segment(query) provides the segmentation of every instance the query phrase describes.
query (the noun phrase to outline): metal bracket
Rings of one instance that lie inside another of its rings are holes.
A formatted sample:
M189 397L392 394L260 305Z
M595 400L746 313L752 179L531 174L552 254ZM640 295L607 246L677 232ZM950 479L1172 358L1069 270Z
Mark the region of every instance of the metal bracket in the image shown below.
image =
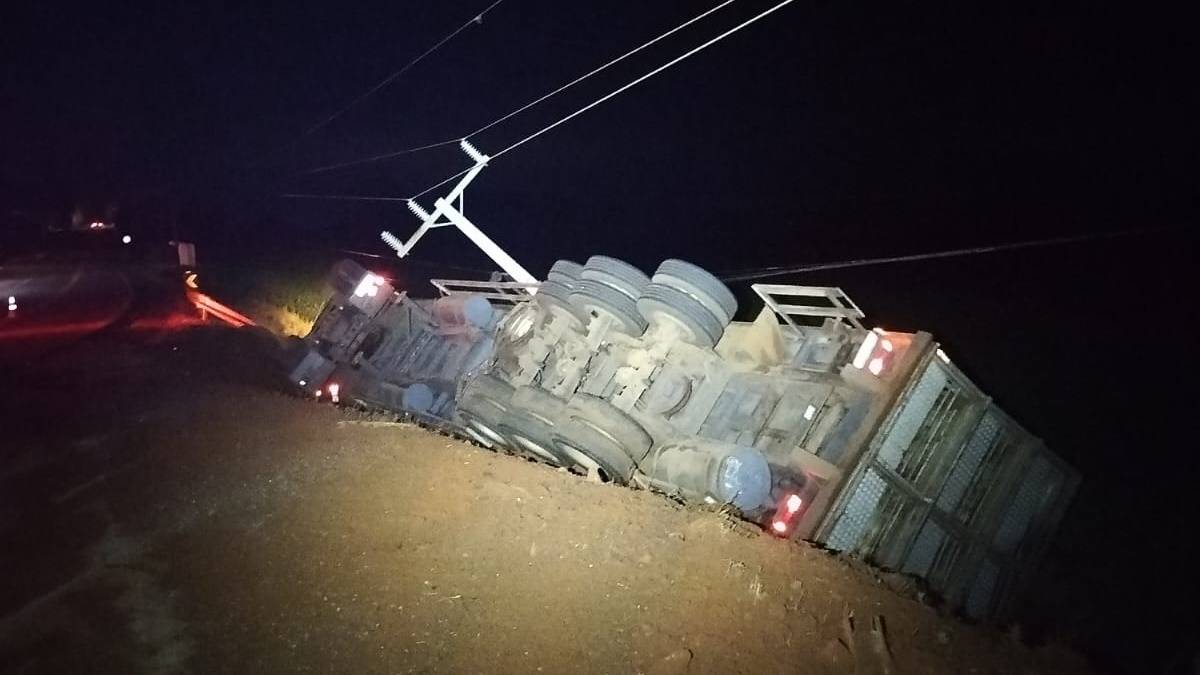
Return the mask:
M537 284L538 280L534 277L466 217L464 211L464 190L487 164L489 157L479 151L465 139L459 142L461 149L474 161L474 165L444 197L437 198L434 203L435 209L429 213L412 198L406 202L407 208L422 221L421 225L406 242L387 231L381 233L382 240L402 258L408 255L420 239L431 229L452 225L456 227L497 264L513 280L526 284ZM536 286L530 286L529 293L536 293Z
M530 294L537 289L538 283L534 283L511 281L482 281L439 279L430 279L430 283L441 292L443 296L466 294L474 296L481 296L490 300L512 305L529 299Z
M796 331L803 332L793 317L833 318L846 325L859 330L865 330L860 321L865 315L853 301L838 287L828 287L767 284L753 284L752 288L764 302L774 312ZM828 304L821 305L804 302L797 302L794 298L823 298ZM790 298L790 302L780 302L784 298Z

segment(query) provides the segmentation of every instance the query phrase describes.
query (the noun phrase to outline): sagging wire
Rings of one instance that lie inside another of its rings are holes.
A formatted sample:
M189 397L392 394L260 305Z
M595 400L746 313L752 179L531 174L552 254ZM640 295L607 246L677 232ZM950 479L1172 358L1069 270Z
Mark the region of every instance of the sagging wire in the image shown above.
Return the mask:
M658 67L607 94L579 109L491 155L490 159L496 159L547 132L574 118L673 66L695 54L720 41L792 3L795 0L783 0L779 3ZM470 171L474 167L469 167L436 183L413 195L412 199L419 197L460 177Z
M495 159L553 129L560 125L616 96L714 44L781 9L795 0L784 0L775 5L677 57L643 75L553 123L490 156Z
M332 122L375 93L392 83L410 69L443 46L471 25L481 24L484 16L505 0L493 0L492 3L416 57L332 114L311 126L293 141L265 154L268 158L283 150L291 148ZM430 144L425 146L392 153L391 156L397 156L456 142L460 139L454 139L450 141ZM307 173L315 173L341 167L335 166L317 168ZM262 163L265 159L257 163Z
M745 270L719 275L719 279L729 282L753 280L799 273L831 269L837 269L982 254L1027 248L1061 245L1103 239L1152 233L1172 228L1154 228L1101 232L981 246L905 255L786 266L775 266Z
M601 97L581 108L504 148L489 158L495 159L525 144L618 95L743 29L794 2L794 0L782 0L782 1L694 48ZM292 198L312 198L343 199L369 201L406 201L418 198L466 174L475 167L471 166L458 172L429 186L407 198L303 194L286 194L281 196ZM719 5L710 12L723 6Z
M494 0L491 4L426 50L343 107L304 132L303 136L309 136L330 123L361 102L394 81L418 63L447 43L468 27L474 24L481 24L484 16L505 0Z
M305 175L381 161L455 143L465 139L469 139L549 99L632 56L723 8L731 4L737 0L725 0L719 4L638 46L573 80L497 118L461 137L413 147L355 160L351 160L309 170L299 175Z

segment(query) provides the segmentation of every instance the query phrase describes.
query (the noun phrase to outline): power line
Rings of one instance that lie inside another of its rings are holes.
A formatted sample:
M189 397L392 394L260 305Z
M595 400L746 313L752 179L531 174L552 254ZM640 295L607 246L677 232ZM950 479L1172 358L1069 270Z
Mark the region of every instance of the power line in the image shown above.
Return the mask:
M279 195L284 198L297 199L317 199L336 200L369 201L404 202L408 201L408 198L400 197L372 196L347 195L314 194L302 193L288 193Z
M448 42L472 24L481 24L484 16L505 0L494 0L490 5L444 37L428 49L385 78L349 103L326 118L314 125L304 132L303 138L311 135L395 80L425 58Z
M641 51L736 1L737 0L726 0L719 4L666 32L577 78L477 129L469 134L464 138L470 138L497 125L526 110L537 105L546 100Z
M490 157L496 159L581 114L597 106L720 41L792 3L795 0L783 0L773 6L643 75L603 96L576 111L508 146ZM407 201L403 198L391 197L370 197L304 194L290 194L282 196L294 198L316 198L391 201ZM475 167L472 166L458 172L414 194L410 199L414 199L434 190L466 174Z
M792 266L778 266L761 268L728 274L719 278L724 281L744 281L818 270L835 269L973 255L1036 247L1060 245L1095 240L1151 233L1171 229L1166 227L1109 232L1093 233L974 247L896 256L857 259L833 262L815 263Z
M462 137L425 145L417 146L382 154L343 162L306 171L305 175L381 161L458 142L459 140L471 138L531 108L630 57L736 1L726 0L719 4L598 67L579 77L487 123Z
M495 159L551 130L577 116L597 106L710 46L771 14L789 4L795 0L781 0L783 1L658 67L536 132L506 147L489 158ZM469 167L436 183L413 195L414 199L448 183L470 171L474 167Z
M493 160L551 130L562 124L620 94L632 87L669 68L704 49L773 13L795 0L784 0L779 3L713 38L602 97L536 132L516 142L493 155Z
M315 168L304 172L299 175L310 175L370 162L379 161L434 148L435 148L457 143L462 139L455 138L387 153L357 160L352 160Z

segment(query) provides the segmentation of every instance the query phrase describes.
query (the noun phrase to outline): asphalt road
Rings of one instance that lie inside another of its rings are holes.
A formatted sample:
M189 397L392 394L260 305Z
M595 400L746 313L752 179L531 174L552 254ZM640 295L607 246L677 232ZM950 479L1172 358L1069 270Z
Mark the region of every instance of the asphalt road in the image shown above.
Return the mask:
M97 333L136 330L168 330L182 326L194 317L194 312L186 302L181 272L176 268L164 265L149 265L120 261L106 262L51 262L40 264L0 265L0 365L18 366Z

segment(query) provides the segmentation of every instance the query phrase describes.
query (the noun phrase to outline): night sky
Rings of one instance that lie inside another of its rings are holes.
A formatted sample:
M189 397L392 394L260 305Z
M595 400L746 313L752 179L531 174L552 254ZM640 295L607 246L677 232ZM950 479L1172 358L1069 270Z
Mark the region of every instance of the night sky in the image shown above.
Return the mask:
M1182 16L1075 2L1023 9L893 3L885 8L799 1L492 163L467 192L467 214L537 275L555 259L609 253L651 270L665 256L689 259L716 271L893 255L1065 235L1160 228L1145 234L985 256L822 272L773 280L842 286L881 327L930 330L983 389L1085 474L1084 489L1066 524L1037 611L1102 657L1136 670L1140 659L1164 659L1198 634L1190 513L1194 513L1196 416L1185 383L1195 382L1194 279L1197 216L1194 33ZM406 236L416 223L402 204L284 199L286 192L407 197L469 165L454 145L382 162L309 176L308 169L423 144L457 138L697 14L711 4L506 1L389 85L311 135L304 133L468 20L489 2L318 3L302 1L270 3L93 3L85 7L47 2L0 9L0 205L5 213L62 214L74 204L118 203L128 229L167 234L169 220L198 243L201 257L235 259L252 251L386 251L377 238L382 226ZM741 0L666 41L472 140L493 153L773 4ZM442 229L417 247L417 259L488 269L488 261L453 231Z

